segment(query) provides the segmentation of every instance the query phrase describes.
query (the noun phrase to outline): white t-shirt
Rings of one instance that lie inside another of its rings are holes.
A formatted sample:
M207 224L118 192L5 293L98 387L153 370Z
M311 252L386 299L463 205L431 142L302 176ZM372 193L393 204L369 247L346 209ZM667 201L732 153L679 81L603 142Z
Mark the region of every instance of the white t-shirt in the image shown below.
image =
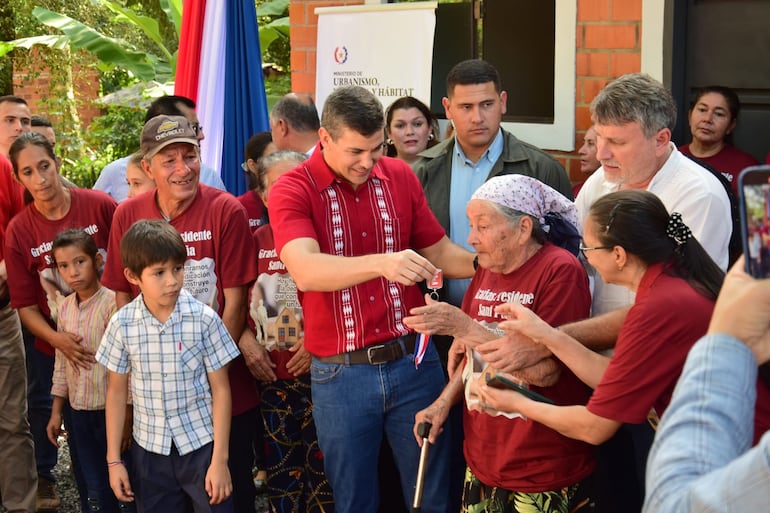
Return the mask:
M677 150L674 144L670 143L672 150L671 154L662 167L654 176L646 189L659 197L670 213L679 211L683 220L706 251L722 269L726 270L729 258L728 246L732 231L732 220L729 200L722 185L712 174ZM592 309L593 316L633 304L635 297L634 293L625 287L604 283L599 275L595 272ZM619 190L619 184L609 182L605 179L603 168L599 169L589 177L581 189L575 201L578 211L580 230L589 211L591 204L604 195Z

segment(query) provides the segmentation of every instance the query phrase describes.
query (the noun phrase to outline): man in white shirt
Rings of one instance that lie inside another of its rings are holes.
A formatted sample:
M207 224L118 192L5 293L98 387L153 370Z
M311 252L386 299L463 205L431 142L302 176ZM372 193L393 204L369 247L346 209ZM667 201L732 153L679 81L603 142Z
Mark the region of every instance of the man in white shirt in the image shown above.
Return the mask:
M703 247L721 268L726 269L728 264L728 246L732 230L731 213L729 199L719 181L707 170L680 153L671 141L671 131L676 121L676 108L670 92L660 83L645 74L630 74L621 77L607 85L592 102L591 109L597 135L597 157L603 166L587 180L576 199L581 227L592 203L605 194L622 189L642 189L655 193L670 212L679 212ZM633 294L625 288L604 283L597 274L593 299L593 315L601 314L633 304Z

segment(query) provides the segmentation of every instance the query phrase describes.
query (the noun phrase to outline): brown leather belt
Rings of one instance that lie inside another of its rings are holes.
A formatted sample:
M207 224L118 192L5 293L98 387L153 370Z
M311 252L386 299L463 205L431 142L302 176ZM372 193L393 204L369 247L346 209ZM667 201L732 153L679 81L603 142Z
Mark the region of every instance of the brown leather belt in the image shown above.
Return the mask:
M399 359L408 354L414 353L416 336L415 334L410 334L398 338L384 344L370 346L357 350L326 357L318 357L317 360L323 363L346 364L361 364L378 365L390 362Z

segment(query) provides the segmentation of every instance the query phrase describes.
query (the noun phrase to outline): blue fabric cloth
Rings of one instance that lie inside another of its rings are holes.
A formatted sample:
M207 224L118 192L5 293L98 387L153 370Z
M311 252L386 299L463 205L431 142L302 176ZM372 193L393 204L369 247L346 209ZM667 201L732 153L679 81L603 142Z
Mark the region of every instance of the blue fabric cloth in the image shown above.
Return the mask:
M770 500L770 432L766 433L755 448L751 448L756 394L757 362L749 349L739 341L727 335L713 334L702 337L691 350L671 402L662 419L647 465L647 492L644 513L723 512L750 512L767 511Z
M270 130L266 96L264 85L258 27L254 3L237 0L228 0L227 5L224 117L224 123L221 172L227 189L237 197L247 191L246 181L241 166L244 149L249 138L256 133Z
M444 383L443 372L435 347L430 344L423 361L416 370L412 354L382 365L351 365L323 363L314 358L311 367L313 417L316 424L319 444L325 460L324 467L334 494L335 512L340 513L374 512L378 510L379 496L377 472L379 450L383 435L387 436L401 480L405 504L411 505L416 480L420 449L414 438L413 431L415 413L431 404L441 393ZM446 425L444 433L430 449L421 512L426 513L447 511L449 466L448 435Z
M116 373L132 373L130 381L134 405L133 437L147 451L168 455L173 442L183 456L213 441L213 408L208 373L219 369L240 354L222 321L212 309L197 300L186 290L182 288L172 313L165 323L161 323L147 310L141 294L117 312L111 319L96 355L97 361Z
M449 203L450 215L450 224L449 239L469 250L474 251L467 241L470 231L469 221L466 212L467 205L472 195L487 179L503 151L503 136L501 128L489 147L477 162L472 162L465 154L459 144L455 144L455 150L452 162ZM446 284L449 302L457 306L461 305L464 294L470 283L470 279L448 279Z
M129 157L124 157L108 164L103 168L99 176L94 184L93 189L102 191L108 194L117 202L123 202L127 197L128 189L128 185L126 181L126 170ZM200 172L200 183L202 183L221 190L226 190L225 186L218 172L202 162Z

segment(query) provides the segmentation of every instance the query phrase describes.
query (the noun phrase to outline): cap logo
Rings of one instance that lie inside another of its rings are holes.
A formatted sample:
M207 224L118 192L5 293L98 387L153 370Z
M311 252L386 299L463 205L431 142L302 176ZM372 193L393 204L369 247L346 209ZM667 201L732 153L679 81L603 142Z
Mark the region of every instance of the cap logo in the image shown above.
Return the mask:
M167 138L175 135L184 134L185 130L179 127L179 122L175 121L164 121L158 128L156 132L155 139L156 141L160 141Z

